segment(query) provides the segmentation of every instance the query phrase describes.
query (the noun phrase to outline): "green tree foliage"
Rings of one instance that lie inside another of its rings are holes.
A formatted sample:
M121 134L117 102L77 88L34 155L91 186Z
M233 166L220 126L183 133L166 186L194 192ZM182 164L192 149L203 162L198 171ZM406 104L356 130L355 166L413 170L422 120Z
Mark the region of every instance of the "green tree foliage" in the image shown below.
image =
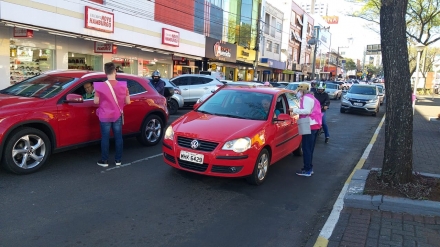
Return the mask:
M349 58L345 58L346 61L345 68L347 71L356 70L357 70L357 68L356 63L352 60L354 59Z

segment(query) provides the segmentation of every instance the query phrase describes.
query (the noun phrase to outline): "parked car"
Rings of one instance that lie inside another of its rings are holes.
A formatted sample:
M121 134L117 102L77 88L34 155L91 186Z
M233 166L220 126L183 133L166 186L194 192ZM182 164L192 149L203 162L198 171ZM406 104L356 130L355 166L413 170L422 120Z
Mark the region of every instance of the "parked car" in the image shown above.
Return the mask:
M163 155L165 163L178 169L211 176L228 177L246 177L249 183L260 185L265 181L270 166L293 152L297 155L301 155L301 137L298 133L297 115L290 115L287 96L291 91L279 88L267 87L246 87L226 84L205 101L195 106L194 110L186 114L171 124L165 132L163 143ZM263 99L271 103L265 111L262 105ZM275 117L275 110L279 110L282 113Z
M309 82L292 82L288 84L285 88L289 90L296 90L298 86L299 85L303 83L308 83L310 89L311 87L311 83Z
M183 107L184 105L184 99L181 94L182 94L180 88L168 79L161 78L165 83L165 87L168 88L172 88L174 92L171 97L167 97L167 106L169 111L169 115L173 115L177 113L178 109ZM147 76L147 81L148 79L151 83L152 78Z
M338 84L326 82L326 88L325 90L327 94L328 94L330 99L334 99L336 100L341 98L342 96L342 90L340 90L340 88Z
M379 106L380 102L379 97L379 93L378 89L375 85L371 85L355 84L349 89L347 93L342 98L340 112L343 113L347 111L360 112L368 113L376 116L379 111Z
M96 73L90 71L70 70L48 72L28 79L0 91L0 140L1 146L0 153L2 164L6 169L14 173L23 174L35 172L44 165L52 153L59 152L99 141L101 137L99 120L96 114L97 105L90 99L84 100L82 96L85 92L84 83L106 81L106 75L100 72ZM166 99L153 88L145 78L121 73L116 76L118 80L127 82L131 103L124 107L124 123L122 131L124 136L136 136L140 143L147 146L155 145L160 142L164 128L168 119L168 111L166 105Z
M385 89L384 84L380 83L374 83L371 85L375 85L378 88L379 94L380 105L384 105L383 104L385 97Z
M185 74L174 78L170 79L170 83L171 82L180 88L182 94L181 94L184 99L184 105L190 105L196 103L198 99L204 95L204 94L209 93L213 90L215 90L219 84L224 84L214 76L210 75L200 74Z

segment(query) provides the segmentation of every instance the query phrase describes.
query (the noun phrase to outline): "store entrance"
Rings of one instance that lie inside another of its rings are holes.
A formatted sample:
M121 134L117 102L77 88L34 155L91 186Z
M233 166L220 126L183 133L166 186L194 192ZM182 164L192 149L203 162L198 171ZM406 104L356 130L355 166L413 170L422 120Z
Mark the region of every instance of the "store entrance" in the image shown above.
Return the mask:
M68 52L68 69L90 70L93 71L102 71L103 67L103 60L102 55L92 55L76 53Z

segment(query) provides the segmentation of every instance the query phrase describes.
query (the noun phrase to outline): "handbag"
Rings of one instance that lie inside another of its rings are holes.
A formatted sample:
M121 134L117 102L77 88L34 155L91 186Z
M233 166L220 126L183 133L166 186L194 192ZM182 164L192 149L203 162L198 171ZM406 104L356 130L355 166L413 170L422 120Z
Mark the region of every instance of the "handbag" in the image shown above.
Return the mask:
M306 135L311 134L310 119L311 118L308 117L304 118L299 118L297 122L298 126L298 129L299 135Z
M119 109L121 113L122 121L122 125L124 125L124 115L123 111L120 107L118 102L114 91L112 86L111 85L107 79L106 81L105 81L109 88L113 96L115 102Z

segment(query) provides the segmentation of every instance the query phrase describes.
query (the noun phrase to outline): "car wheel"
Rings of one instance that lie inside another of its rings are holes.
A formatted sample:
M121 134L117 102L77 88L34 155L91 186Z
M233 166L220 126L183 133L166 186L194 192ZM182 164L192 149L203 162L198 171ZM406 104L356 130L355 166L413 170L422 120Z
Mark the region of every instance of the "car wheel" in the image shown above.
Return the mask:
M139 142L143 145L148 146L152 146L157 144L161 139L163 134L163 130L164 128L163 123L159 116L155 115L151 115L145 119L142 125L141 132L141 133L137 138Z
M247 180L250 184L257 185L261 185L265 180L266 179L270 164L270 157L269 153L267 149L263 149L260 153L256 161L252 175L250 175L247 179Z
M302 143L300 143L299 147L295 150L293 151L293 155L296 156L302 156L303 154L302 147Z
M373 116L377 116L377 114L379 111L379 109L377 107L375 111L372 115Z
M340 108L340 113L345 113L345 110L342 108Z
M6 169L17 174L28 174L36 171L42 167L50 155L51 153L51 142L45 133L37 129L31 128L22 128L12 133L12 134L8 139L5 146L3 156L3 164Z
M168 110L170 115L173 115L177 113L179 106L177 101L173 99L172 99L167 102L167 104Z

